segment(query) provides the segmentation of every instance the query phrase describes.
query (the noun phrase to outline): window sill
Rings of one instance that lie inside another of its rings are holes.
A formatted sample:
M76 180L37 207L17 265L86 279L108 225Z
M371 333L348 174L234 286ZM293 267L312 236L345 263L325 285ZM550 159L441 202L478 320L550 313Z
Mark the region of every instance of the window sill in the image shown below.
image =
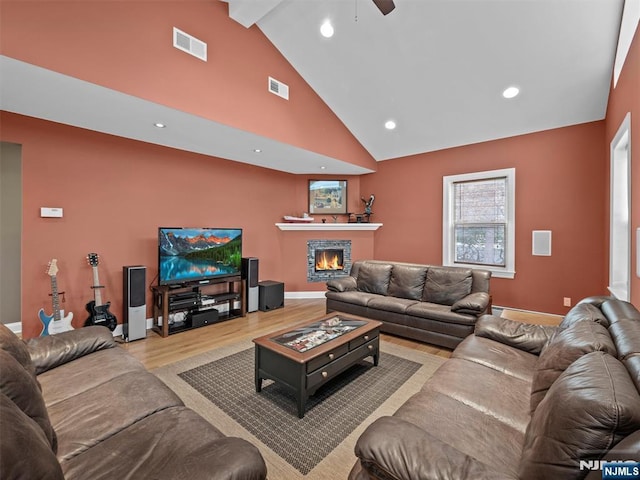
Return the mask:
M497 269L487 266L471 264L461 264L457 263L455 264L443 264L446 266L466 268L486 270L492 272L492 278L498 278L515 279L515 271L508 270L502 269Z

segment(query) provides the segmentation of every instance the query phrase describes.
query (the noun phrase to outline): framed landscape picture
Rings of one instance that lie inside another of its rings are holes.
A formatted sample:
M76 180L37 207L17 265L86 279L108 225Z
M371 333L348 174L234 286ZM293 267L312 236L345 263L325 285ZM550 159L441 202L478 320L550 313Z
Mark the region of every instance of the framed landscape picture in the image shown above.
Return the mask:
M309 214L347 214L347 180L309 180Z

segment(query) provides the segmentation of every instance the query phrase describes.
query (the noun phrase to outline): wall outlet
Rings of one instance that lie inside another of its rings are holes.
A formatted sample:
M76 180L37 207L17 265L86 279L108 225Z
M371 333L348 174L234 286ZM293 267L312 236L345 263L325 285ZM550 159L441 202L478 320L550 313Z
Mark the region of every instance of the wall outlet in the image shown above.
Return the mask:
M563 305L566 307L571 307L572 304L571 299L570 297L564 297L563 301Z

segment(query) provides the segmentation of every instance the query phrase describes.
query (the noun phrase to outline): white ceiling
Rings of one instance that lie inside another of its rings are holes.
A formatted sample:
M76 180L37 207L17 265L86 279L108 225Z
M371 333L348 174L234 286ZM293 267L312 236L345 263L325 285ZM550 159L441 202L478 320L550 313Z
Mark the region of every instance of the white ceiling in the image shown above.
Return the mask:
M383 17L370 0L228 0L230 16L246 26L257 25L377 161L597 120L605 115L624 0L395 0L396 10ZM338 159L311 152L12 59L0 55L0 109L134 139L293 173L363 174L370 171ZM319 35L319 25L329 17L335 26L335 36L328 40ZM508 85L520 86L520 96L506 101L500 94ZM159 118L178 128L156 129L151 126ZM384 130L383 123L392 117L399 126L393 131ZM261 155L254 152L255 145L263 148Z
M623 0L395 0L396 9L386 16L381 15L371 0L270 0L276 6L266 14L251 16L248 12L262 2L248 0L227 0L231 6L237 3L242 6L241 24L252 19L377 161L603 119L605 115L623 6ZM320 36L319 27L326 18L334 24L335 34L330 40ZM519 86L521 94L514 99L506 101L500 93L510 85ZM382 127L387 119L394 119L398 126L392 133Z

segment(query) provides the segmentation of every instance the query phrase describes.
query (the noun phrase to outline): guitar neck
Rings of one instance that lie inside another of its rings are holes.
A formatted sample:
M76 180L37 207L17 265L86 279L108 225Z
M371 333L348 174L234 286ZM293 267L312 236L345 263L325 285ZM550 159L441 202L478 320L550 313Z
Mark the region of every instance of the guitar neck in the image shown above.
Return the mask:
M54 321L60 321L61 319L59 300L58 290L57 285L57 279L55 275L51 275L51 279L52 301L53 307Z
M101 306L102 304L101 291L100 292L101 287L100 285L98 273L98 269L97 265L92 267L93 272L94 296L95 306Z

